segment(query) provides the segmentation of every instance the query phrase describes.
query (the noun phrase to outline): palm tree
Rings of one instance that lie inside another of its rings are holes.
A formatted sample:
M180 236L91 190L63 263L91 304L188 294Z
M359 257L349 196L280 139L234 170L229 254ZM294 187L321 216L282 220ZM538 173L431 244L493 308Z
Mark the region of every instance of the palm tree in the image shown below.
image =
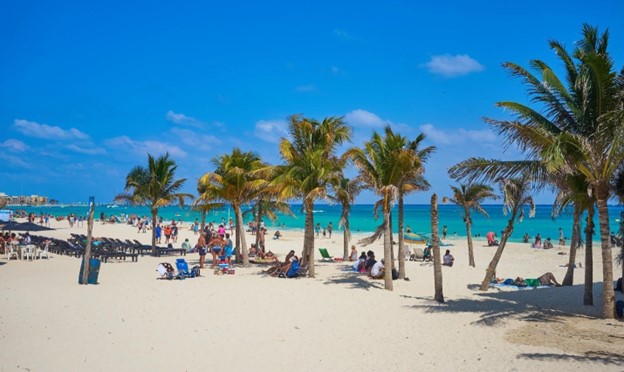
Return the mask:
M352 129L344 123L342 118L331 117L325 118L321 122L298 115L294 115L289 118L289 129L290 139L282 138L280 144L280 152L285 164L276 167L276 176L272 184L279 184L281 188L279 194L281 199L299 198L303 200L303 207L306 216L302 260L302 265L308 265L308 275L314 278L314 220L313 215L314 203L316 199L326 198L330 180L341 172L340 162L335 153L338 146L350 140Z
M432 241L432 245L434 265L434 283L435 291L434 298L437 302L444 303L443 286L439 241L439 234L438 211L437 195L434 193L431 198L431 221Z
M245 238L242 214L242 206L255 198L257 192L265 182L262 178L258 177L259 171L267 166L254 152L244 152L235 147L230 154L218 156L211 160L216 170L204 174L198 181L205 190L207 195L216 200L230 204L234 210L236 221L236 249L242 251L243 267L249 267L248 251Z
M593 208L595 201L587 192L588 184L585 178L579 174L567 176L564 174L555 178L554 184L558 185L559 191L553 205L553 218L561 214L565 208L572 206L573 212L573 220L568 267L561 285L568 286L573 285L574 270L576 261L576 254L580 244L581 239L580 222L582 213L589 208ZM584 284L590 291L590 298L593 285L592 281ZM593 265L585 265L585 271L592 270ZM590 247L586 260L592 260Z
M392 244L390 215L393 202L397 199L400 187L405 183L407 177L413 177L413 169L421 167L420 160L414 156L413 152L405 149L406 139L394 133L388 125L384 130L384 138L375 131L371 139L365 143L363 149L355 148L349 150L347 154L353 161L360 171L360 177L366 186L375 192L382 198L375 205L374 212L377 217L377 209L381 207L383 215L383 223L378 227L373 235L359 242L364 245L370 244L378 239L383 235L384 239L384 260L386 264L385 277L385 289L392 290L393 286L391 273L393 265Z
M244 212L243 213L243 217L250 214L253 215L257 226L259 227L264 217L265 217L274 222L278 220L278 213L289 216L294 216L289 204L285 202L275 199L274 196L269 195L266 189L264 191L260 192L258 197L255 200L251 208ZM256 234L256 247L259 243L259 234Z
M169 158L169 154L167 153L163 156L155 158L150 154L148 154L148 167L138 166L132 169L126 177L125 192L116 196L115 199L119 201L126 201L136 205L149 205L152 216L152 254L156 256L156 250L155 233L157 221L158 209L176 202L180 205L184 205L185 199L193 199L191 194L179 192L186 180L186 178L175 180L175 173L177 166L173 160Z
M503 196L503 208L504 214L510 216L508 223L502 234L501 240L493 258L487 269L485 277L481 285L480 290L485 291L487 290L492 279L495 278L496 268L504 250L507 240L512 234L516 218L520 223L524 217L524 206L529 205L529 219L535 215L535 205L531 195L532 191L530 179L526 174L523 176L506 180L501 180L501 189Z
M460 184L459 187L451 186L451 190L453 191L453 197L443 197L443 203L449 202L462 207L464 212L462 216L464 222L466 226L469 260L469 265L475 267L471 226L472 226L471 209L489 218L487 212L482 208L481 203L486 199L497 199L498 197L490 186L483 184Z
M624 115L611 59L607 50L608 42L608 31L599 36L597 29L588 25L583 25L583 40L577 43L573 55L569 54L563 45L555 41L550 41L550 46L562 61L566 72L567 87L544 61L534 60L529 64L542 75L542 81L521 66L511 63L503 64L515 76L522 78L529 90L532 101L539 103L540 112L523 105L512 102L499 102L498 105L511 111L517 120L505 121L486 119L506 140L506 145L517 145L528 154L530 161L538 160L550 172L561 172L584 175L589 185L587 192L596 198L601 238L603 270L603 316L611 319L614 315L614 293L610 284L613 278L612 256L610 251L607 201L611 195L609 186L620 164L624 159ZM518 163L514 173L521 172L522 163ZM513 173L509 167L501 176Z
M347 261L349 258L349 244L351 236L349 221L349 217L351 210L351 205L353 205L357 196L361 191L363 186L359 178L351 179L346 178L342 172L332 182L333 193L327 197L331 200L341 205L342 209L339 225L344 227L343 242L343 260Z
M405 138L406 144L403 150L409 155L411 155L411 159L412 167L408 167L405 171L398 187L398 192L397 196L398 202L398 239L399 253L398 257L399 267L399 279L405 279L405 260L404 221L404 196L409 193L417 191L429 191L430 185L424 177L424 164L436 150L435 146L429 146L421 149L421 143L425 140L426 136L420 133L415 140L408 142Z

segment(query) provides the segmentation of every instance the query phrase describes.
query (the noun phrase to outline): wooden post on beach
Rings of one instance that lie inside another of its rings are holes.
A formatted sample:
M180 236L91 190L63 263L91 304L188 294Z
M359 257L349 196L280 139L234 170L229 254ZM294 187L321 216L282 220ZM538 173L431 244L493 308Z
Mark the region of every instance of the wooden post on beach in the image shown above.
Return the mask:
M87 242L83 256L83 263L82 261L83 269L80 284L88 284L88 280L90 268L91 253L92 237L93 219L94 211L94 197L89 197L89 208L88 225Z
M434 298L437 302L444 303L442 273L440 256L439 239L438 231L439 227L438 220L438 214L437 195L434 193L431 198L431 233L432 239L431 239L433 255L434 271L434 279L435 293Z

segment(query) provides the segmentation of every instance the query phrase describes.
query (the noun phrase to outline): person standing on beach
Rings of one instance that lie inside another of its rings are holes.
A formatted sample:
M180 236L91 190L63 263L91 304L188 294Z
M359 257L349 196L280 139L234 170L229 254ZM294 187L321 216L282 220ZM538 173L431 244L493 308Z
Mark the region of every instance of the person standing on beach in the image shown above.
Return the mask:
M203 232L201 232L199 237L195 248L199 253L200 258L199 260L200 268L204 268L205 264L206 248L206 240Z
M333 230L333 226L331 221L330 221L327 228L328 234L330 239L331 239Z
M160 244L161 242L162 229L160 225L161 224L158 224L155 229L155 237L156 243Z
M442 239L445 240L446 240L446 236L447 236L448 229L446 225L444 225L443 228L442 235Z
M320 236L320 234L321 228L320 223L317 223L315 227L315 232L317 240Z
M172 225L171 230L172 242L176 243L177 242L178 234L178 228L176 223L174 222Z
M561 227L559 229L559 247L561 247L565 246L565 239L563 231Z

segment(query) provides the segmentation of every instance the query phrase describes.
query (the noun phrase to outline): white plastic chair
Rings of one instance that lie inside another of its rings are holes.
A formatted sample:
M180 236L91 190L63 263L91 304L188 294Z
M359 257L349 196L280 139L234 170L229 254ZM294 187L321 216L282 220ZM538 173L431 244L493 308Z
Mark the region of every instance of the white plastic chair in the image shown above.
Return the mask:
M11 257L14 257L15 259L19 259L17 248L18 247L14 244L6 244L6 252L7 258L6 256L7 261L11 259Z
M24 260L28 259L32 261L32 260L34 260L35 251L34 253L35 247L34 245L24 245L26 246L22 246L22 259Z
M42 259L44 255L48 260L49 258L49 244L50 244L49 242L44 245L43 249L39 248L37 250L37 258Z

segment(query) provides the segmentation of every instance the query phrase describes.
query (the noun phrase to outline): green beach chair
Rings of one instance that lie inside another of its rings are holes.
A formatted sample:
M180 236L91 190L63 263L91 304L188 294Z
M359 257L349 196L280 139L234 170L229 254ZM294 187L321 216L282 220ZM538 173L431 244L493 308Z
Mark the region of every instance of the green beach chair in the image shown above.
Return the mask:
M334 258L331 257L328 252L326 248L319 248L319 251L322 257L322 261L329 260L330 262L334 262Z

